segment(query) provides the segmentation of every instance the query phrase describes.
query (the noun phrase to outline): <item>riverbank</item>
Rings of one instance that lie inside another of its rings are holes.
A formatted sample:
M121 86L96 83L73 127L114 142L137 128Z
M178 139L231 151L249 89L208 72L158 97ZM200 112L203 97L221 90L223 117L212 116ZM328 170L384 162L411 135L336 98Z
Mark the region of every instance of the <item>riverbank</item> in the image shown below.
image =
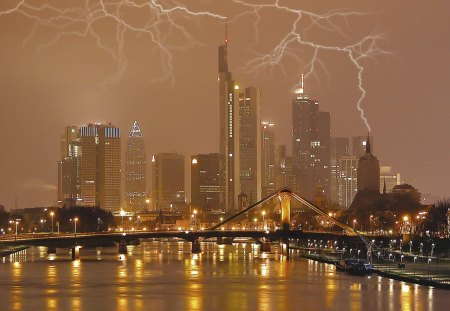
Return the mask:
M400 272L392 271L393 270L387 271L379 267L375 267L374 272L381 276L392 279L405 282L410 283L433 287L443 289L450 290L450 276L434 276L420 275ZM311 254L299 252L299 256L306 259L309 259L324 263L331 264L335 264L337 259L332 256L330 256L323 254Z
M0 257L5 257L10 255L24 250L29 248L29 246L16 246L14 247L0 248Z

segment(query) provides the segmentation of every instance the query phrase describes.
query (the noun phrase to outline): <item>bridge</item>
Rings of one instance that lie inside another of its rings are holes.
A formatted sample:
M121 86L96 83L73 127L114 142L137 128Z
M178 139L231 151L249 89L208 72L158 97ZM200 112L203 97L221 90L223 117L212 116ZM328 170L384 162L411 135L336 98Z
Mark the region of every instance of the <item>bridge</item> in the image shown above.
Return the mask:
M373 239L387 241L393 237L373 237L365 236L356 230L342 223L310 202L286 188L282 188L238 213L219 223L205 230L171 231L139 231L104 233L60 234L48 234L22 235L0 239L0 245L17 246L15 245L43 246L48 248L48 253L55 253L57 248L67 248L72 250L72 259L78 259L80 255L79 250L83 247L96 247L118 245L119 254L127 254L127 244L138 244L140 240L146 239L177 238L191 242L193 254L201 252L201 242L216 238L217 243L231 244L235 238L247 238L252 239L257 243L261 244L261 251L270 251L271 243L277 241L281 244L281 248L284 255L289 256L290 241L294 241L310 239L327 241L328 240L344 240L349 243L363 243L370 252L374 246ZM281 228L274 231L266 230L225 230L225 226L240 216L262 205L277 196L280 205L281 213ZM291 201L292 197L318 214L327 218L343 230L340 232L327 232L296 230L291 230Z

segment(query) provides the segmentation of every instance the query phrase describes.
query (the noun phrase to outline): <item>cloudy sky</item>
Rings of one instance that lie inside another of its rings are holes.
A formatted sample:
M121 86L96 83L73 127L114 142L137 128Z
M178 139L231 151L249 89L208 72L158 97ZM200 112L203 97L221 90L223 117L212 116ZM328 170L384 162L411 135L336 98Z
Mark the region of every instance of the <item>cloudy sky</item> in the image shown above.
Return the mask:
M431 193L441 197L450 196L450 110L449 106L450 44L450 7L447 1L280 1L276 6L274 0L244 0L148 1L97 0L83 1L1 0L0 5L0 157L0 203L11 208L17 196L19 208L55 204L60 135L64 126L85 124L89 122L110 122L122 128L125 137L134 120L138 120L144 133L148 156L155 152L175 151L189 156L196 153L218 151L217 47L224 39L224 17L228 16L229 62L234 78L243 85L260 87L262 91L262 118L276 123L276 141L291 146L291 100L302 73L306 73L305 92L320 101L321 110L332 112L332 136L364 136L368 130L356 106L360 97L358 73L362 68L362 85L366 93L361 105L374 139L374 153L383 165L389 165L423 193Z

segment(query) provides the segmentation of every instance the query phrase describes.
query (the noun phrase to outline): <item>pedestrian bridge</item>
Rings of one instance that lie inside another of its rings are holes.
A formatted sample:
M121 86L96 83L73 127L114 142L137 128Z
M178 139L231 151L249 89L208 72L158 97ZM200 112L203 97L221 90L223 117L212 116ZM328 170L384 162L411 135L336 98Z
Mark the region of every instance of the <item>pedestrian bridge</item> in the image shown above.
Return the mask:
M0 238L0 245L6 245L11 246L16 245L43 246L47 247L50 254L56 252L56 248L67 248L72 249L72 259L79 258L79 248L84 247L95 247L119 245L119 253L126 254L126 246L130 244L138 244L140 240L150 239L177 238L192 242L192 252L197 253L201 252L200 242L214 239L219 243L232 243L234 238L249 238L260 244L263 251L270 251L270 243L277 241L282 244L284 254L289 255L289 241L304 239L329 240L344 240L350 243L363 243L370 248L374 246L370 241L373 237L364 237L361 233L336 219L310 202L286 188L283 188L214 226L205 230L173 231L134 231L128 232L65 234L50 234L46 235L38 234L20 235L12 237ZM281 209L281 228L273 231L265 230L225 230L225 226L240 216L262 205L277 196ZM343 230L339 232L308 231L300 230L291 230L290 218L291 214L291 202L293 198L320 215L326 217ZM387 240L393 237L384 237L376 236L377 240Z

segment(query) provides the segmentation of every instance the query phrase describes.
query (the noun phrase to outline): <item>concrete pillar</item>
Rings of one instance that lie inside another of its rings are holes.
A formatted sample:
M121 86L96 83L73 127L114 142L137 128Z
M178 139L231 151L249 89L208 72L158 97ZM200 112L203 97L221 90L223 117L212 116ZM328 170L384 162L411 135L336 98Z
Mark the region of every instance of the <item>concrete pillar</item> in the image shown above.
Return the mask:
M224 244L223 239L223 237L217 237L216 242L218 245L223 245Z
M78 246L76 246L71 249L72 260L75 260L80 259L80 247Z
M201 247L200 243L198 239L197 239L193 241L192 244L191 252L195 254L201 253Z
M47 253L48 255L52 254L56 254L56 247L47 247Z
M281 224L282 230L287 231L290 229L290 207L291 191L287 189L285 189L280 192L279 191L278 197L280 201L281 207Z
M118 250L119 254L124 255L128 254L127 253L127 244L125 240L121 240L119 244Z

